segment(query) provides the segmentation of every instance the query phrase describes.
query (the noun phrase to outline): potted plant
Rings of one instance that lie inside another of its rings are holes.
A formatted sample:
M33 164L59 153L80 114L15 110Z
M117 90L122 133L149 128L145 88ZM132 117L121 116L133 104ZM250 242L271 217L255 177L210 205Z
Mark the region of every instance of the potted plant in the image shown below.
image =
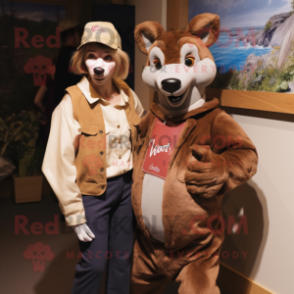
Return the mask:
M4 154L7 147L7 142L3 141L5 140L5 129L6 125L4 121L0 118L0 197L8 197L12 195L12 182L13 182L11 175L15 169L15 167L8 158L4 158L3 155Z
M16 203L32 202L41 200L42 188L42 182L43 176L41 172L41 166L44 153L44 149L41 145L38 139L39 135L40 124L38 120L37 114L32 111L23 111L20 113L11 115L5 120L0 120L0 140L4 143L1 152L2 157L5 153L16 164L18 173L13 175L14 182L15 200Z

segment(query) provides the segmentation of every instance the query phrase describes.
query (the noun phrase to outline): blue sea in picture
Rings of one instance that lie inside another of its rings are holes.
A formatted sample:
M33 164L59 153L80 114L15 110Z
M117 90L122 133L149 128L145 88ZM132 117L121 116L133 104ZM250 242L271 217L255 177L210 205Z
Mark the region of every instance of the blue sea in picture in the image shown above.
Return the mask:
M233 71L237 70L238 71L243 70L247 57L251 54L255 54L256 56L260 56L274 50L270 47L257 46L253 46L248 42L243 42L237 39L237 29L235 28L229 29L231 30L221 31L218 41L209 49L212 53L219 71L222 73L227 72L231 70ZM254 30L256 34L265 27L258 27L254 28L250 27L251 28L239 28L238 31L242 31L243 35L246 37L249 31L253 34Z

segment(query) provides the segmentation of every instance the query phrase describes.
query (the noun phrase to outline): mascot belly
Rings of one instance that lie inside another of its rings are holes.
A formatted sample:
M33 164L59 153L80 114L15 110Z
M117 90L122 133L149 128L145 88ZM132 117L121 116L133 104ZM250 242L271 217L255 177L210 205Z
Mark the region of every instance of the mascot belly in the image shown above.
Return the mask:
M166 123L162 123L159 119L156 119L154 128L148 146L143 165L143 170L145 174L143 182L142 195L142 213L146 227L152 236L156 239L164 243L165 242L164 233L164 227L162 217L163 194L165 181L171 156L176 145L179 135L183 128L184 123L167 126Z
M164 243L165 242L164 235L164 228L162 218L162 210L163 192L163 188L165 180L156 176L147 173L144 177L142 195L142 213L146 227L152 236L156 239Z

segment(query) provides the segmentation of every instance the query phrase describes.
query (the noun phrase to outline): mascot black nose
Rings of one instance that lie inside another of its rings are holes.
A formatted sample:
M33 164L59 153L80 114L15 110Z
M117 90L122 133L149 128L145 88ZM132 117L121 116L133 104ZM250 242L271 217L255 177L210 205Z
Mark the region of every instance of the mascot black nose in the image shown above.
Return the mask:
M97 75L99 75L103 74L105 70L101 67L95 67L94 69L94 73Z
M181 88L181 80L173 78L168 78L170 79L166 79L161 82L163 90L165 90L167 92L172 93L176 91Z

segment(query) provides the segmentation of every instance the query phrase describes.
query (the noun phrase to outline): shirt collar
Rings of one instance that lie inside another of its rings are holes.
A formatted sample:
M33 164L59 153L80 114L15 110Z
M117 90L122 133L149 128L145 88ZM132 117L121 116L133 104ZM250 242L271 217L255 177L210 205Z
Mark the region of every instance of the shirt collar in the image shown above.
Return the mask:
M111 104L108 102L98 95L98 94L92 86L86 76L84 76L78 84L77 82L77 85L80 89L87 100L91 105L99 100L101 100L102 105L103 104L106 105ZM120 106L126 106L129 101L129 97L126 94L120 87L118 83L114 80L113 81L119 90L122 98Z

